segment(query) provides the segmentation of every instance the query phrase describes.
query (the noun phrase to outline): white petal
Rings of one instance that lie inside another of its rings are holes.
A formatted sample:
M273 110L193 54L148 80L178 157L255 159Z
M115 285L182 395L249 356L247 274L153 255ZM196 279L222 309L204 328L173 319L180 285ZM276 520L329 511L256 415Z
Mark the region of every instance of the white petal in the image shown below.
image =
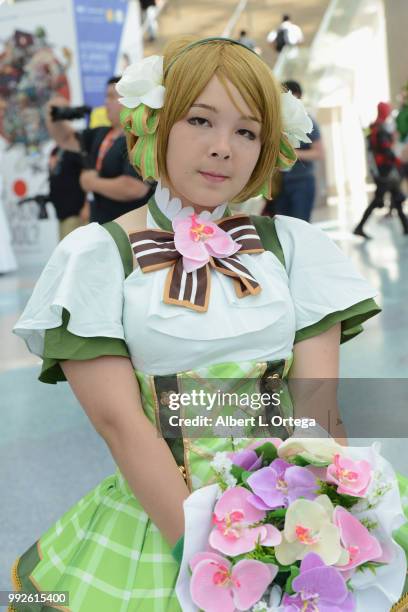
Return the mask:
M187 218L187 217L195 212L193 207L185 207L184 209L183 207L177 215L177 219L182 219Z
M163 56L151 56L130 65L126 68L121 79L116 85L116 89L122 97L121 103L130 108L137 106L142 102L152 108L161 108L163 105L165 89L161 84L163 80ZM138 98L137 103L130 105L130 99Z
M180 199L176 198L172 198L168 203L166 209L166 214L168 218L173 219L177 214L181 210L182 206Z
M122 97L124 98L119 98L119 102L124 106L131 109L136 108L141 102L140 98L136 97Z
M141 97L141 101L149 107L154 109L158 109L163 106L165 90L164 86L158 85L151 90L142 95Z
M118 86L117 90L120 94L127 95L131 94L135 95L140 96L154 90L157 86L151 79L147 78L143 78L136 80L124 80L118 83L119 87Z
M164 210L167 204L169 197L169 190L166 188L162 188L162 185L160 180L159 180L156 188L155 195L155 199L158 206L163 213L165 211Z

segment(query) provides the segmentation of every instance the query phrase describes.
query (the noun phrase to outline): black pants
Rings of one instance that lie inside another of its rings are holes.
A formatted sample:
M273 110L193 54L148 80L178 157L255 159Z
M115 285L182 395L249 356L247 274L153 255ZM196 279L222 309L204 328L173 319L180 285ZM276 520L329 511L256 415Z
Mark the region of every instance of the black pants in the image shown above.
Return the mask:
M391 199L391 209L395 208L402 224L404 233L408 233L408 219L404 213L402 207L402 205L406 198L400 187L400 182L398 179L385 177L378 177L375 179L376 187L374 198L365 211L357 227L362 230L364 225L373 212L375 208L382 208L384 205L384 197L386 193L390 193Z

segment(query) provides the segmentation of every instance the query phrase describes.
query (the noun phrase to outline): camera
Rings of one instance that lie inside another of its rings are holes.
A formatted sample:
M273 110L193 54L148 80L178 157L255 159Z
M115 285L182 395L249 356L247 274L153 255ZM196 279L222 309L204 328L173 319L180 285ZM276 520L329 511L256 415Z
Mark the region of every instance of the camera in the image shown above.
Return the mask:
M91 107L86 105L75 107L69 107L51 106L51 118L53 122L67 120L71 121L72 120L81 119L85 117L91 113L92 109Z

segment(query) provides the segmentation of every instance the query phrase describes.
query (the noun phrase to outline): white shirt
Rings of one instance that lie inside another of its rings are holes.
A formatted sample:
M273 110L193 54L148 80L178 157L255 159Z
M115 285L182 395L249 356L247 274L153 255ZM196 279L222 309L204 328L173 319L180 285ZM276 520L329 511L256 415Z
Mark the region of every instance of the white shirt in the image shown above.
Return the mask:
M277 30L273 30L268 34L266 39L268 43L273 43L276 39L278 30L283 29L287 31L287 38L288 44L292 45L296 45L302 43L304 39L303 33L300 27L293 23L289 21L283 21Z
M120 338L126 341L134 367L148 374L163 375L229 361L261 361L285 359L291 355L296 331L319 321L332 312L345 309L361 301L374 296L375 292L355 270L343 253L321 230L298 219L276 216L276 229L285 256L286 270L270 250L259 254L237 254L262 287L260 294L238 298L230 278L211 269L211 289L208 311L204 313L163 302L163 291L168 269L144 273L138 266L125 280L122 262L115 241L103 227L95 223L79 228L70 234L59 244L45 268L22 315L13 331L24 338L30 350L41 357L43 351L45 330L61 326L63 307L71 313L67 329L77 336ZM156 198L163 212L177 209L172 201ZM147 227L158 227L149 213Z

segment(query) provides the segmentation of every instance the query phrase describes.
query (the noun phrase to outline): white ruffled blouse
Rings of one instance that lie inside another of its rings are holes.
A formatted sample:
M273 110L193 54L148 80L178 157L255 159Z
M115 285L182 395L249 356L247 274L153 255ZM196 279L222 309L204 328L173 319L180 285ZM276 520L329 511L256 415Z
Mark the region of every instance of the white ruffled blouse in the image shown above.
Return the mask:
M45 331L62 325L62 312L65 308L69 313L68 331L83 338L104 337L125 340L135 368L149 374L164 375L228 361L270 361L288 358L291 354L296 332L320 321L329 314L346 309L375 295L373 288L362 278L342 252L320 229L295 218L276 216L275 227L285 256L285 268L272 252L237 255L263 288L259 294L238 299L230 278L211 269L211 290L208 311L204 313L163 303L163 291L168 269L145 273L137 266L125 280L122 262L115 241L103 226L94 223L71 232L57 247L46 266L21 317L13 331L24 339L30 351L43 357ZM163 190L156 195L157 203L163 213L172 219L179 211L177 203L163 196ZM221 206L211 214L213 219L221 217L225 208ZM147 225L151 228L158 227L149 212Z

